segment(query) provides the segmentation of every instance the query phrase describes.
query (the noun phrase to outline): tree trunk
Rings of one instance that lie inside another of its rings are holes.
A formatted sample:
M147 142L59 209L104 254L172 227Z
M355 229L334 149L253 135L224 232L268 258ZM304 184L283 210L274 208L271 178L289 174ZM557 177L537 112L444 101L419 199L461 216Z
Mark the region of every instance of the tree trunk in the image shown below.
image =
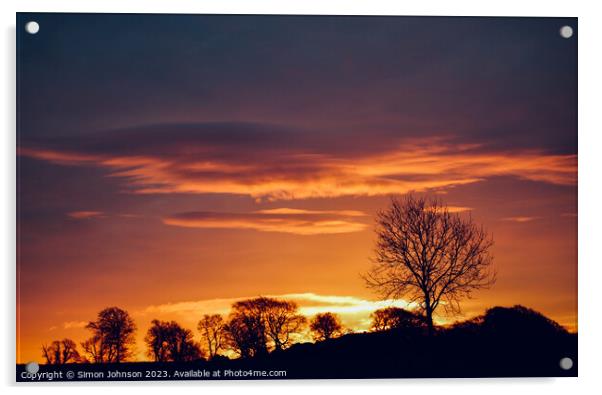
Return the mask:
M433 312L431 308L427 306L426 311L426 320L428 328L428 333L429 337L433 335L434 333L434 327L432 314Z

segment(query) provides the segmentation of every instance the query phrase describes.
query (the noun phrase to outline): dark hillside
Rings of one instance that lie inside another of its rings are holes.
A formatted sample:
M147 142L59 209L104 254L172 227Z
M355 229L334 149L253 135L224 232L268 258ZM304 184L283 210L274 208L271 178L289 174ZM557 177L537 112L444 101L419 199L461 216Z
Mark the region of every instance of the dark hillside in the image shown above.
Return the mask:
M410 328L370 333L350 334L322 342L297 344L284 351L274 352L264 357L231 360L226 358L219 358L210 362L203 361L180 363L69 364L58 367L47 365L41 366L40 372L63 371L103 372L103 377L79 377L88 380L107 380L200 379L263 379L286 378L293 379L348 378L505 377L577 376L577 335L568 333L564 328L535 311L519 306L510 308L495 307L487 311L485 315L455 325L449 328L441 328L431 337L422 330ZM107 377L110 370L124 372L141 372L141 377ZM569 356L575 363L570 370L560 369L559 360ZM20 364L17 368L17 381L28 381L21 374L25 367ZM219 371L219 377L212 377L213 371ZM66 380L57 376L54 380Z

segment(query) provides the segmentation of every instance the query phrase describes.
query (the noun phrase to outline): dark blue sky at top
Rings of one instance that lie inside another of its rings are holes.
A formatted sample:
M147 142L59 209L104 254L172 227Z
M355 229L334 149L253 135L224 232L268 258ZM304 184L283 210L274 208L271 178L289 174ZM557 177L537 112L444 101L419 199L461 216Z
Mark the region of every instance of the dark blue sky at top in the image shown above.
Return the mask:
M18 79L19 139L25 141L62 137L63 141L97 139L107 131L113 137L117 131L163 124L243 123L279 125L272 130L295 130L309 136L341 136L369 142L408 137L451 135L462 141L483 143L493 149L538 148L551 152L576 153L577 38L560 38L559 27L569 23L577 32L575 18L494 18L166 15L97 14L18 14ZM28 19L40 22L40 33L28 36L21 28Z

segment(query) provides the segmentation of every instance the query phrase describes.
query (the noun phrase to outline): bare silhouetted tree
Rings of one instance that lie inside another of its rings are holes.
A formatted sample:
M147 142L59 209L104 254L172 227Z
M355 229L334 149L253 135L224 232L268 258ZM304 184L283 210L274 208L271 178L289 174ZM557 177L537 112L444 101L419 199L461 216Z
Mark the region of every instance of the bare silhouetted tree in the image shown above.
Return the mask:
M173 335L173 340L171 343L170 351L171 359L175 362L183 362L199 360L203 358L202 351L200 345L193 340L193 334L191 330L176 326Z
M80 356L77 350L76 344L72 339L65 338L65 339L53 341L49 346L42 346L42 354L45 359L47 364L63 364L80 362Z
M368 287L372 288L384 298L404 298L410 302L417 302L423 310L430 333L433 333L433 314L442 302L447 312L458 312L460 300L471 295L474 290L489 287L495 280L495 274L492 269L492 257L489 251L494 242L484 229L476 225L470 216L464 218L456 213L452 213L437 200L430 201L425 198L416 198L410 195L402 200L393 199L389 208L377 214L377 237L374 264L370 271L364 276Z
M197 327L202 337L204 345L209 354L209 358L211 359L216 356L225 345L225 339L226 335L225 328L225 323L221 315L215 314L213 315L204 315L202 319L199 322Z
M89 322L86 328L92 332L91 338L82 343L83 350L90 356L92 362L103 363L118 363L128 360L132 354L132 349L135 343L134 335L136 330L136 326L133 320L127 312L117 307L111 307L105 309L98 313L97 320Z
M421 315L415 313L398 307L388 307L386 308L378 309L371 314L372 321L371 330L374 331L380 331L396 329L415 329L426 328L427 326L425 318Z
M329 312L317 314L312 320L311 319L310 328L313 334L314 339L318 341L328 340L329 339L340 336L343 332L343 327L338 316L335 314Z
M264 297L259 297L253 299L245 300L234 303L228 323L225 327L230 346L243 357L258 355L267 353L270 349L281 350L289 346L293 337L301 331L306 322L305 317L297 313L298 308L297 304L293 302Z
M296 303L289 301L278 300L270 298L260 298L255 301L263 305L264 311L264 317L267 335L273 345L275 350L282 350L286 348L290 345L293 336L301 331L305 325L307 321L305 317L297 313L298 307Z
M157 362L165 362L169 360L169 340L170 334L167 325L157 320L153 320L145 338L145 342L147 346L147 355Z
M94 336L81 343L82 348L84 352L88 357L86 360L90 362L97 363L102 363L107 362L107 358L105 354L107 350L100 337Z
M231 350L239 354L241 358L247 358L267 354L268 352L264 327L260 317L254 315L250 315L240 311L233 311L229 317L228 322L225 326L226 340Z
M193 340L193 336L192 331L181 327L179 324L173 321L169 322L156 320L153 320L145 338L148 349L147 354L158 362L183 362L194 361L202 358L202 352L199 344Z

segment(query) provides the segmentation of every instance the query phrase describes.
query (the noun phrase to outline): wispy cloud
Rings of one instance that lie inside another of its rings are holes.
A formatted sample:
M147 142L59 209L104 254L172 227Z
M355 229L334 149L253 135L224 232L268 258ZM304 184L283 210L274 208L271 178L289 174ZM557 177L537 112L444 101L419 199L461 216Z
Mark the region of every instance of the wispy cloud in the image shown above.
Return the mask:
M199 124L186 128L176 125L159 128L101 135L94 141L70 141L61 143L29 143L19 148L18 154L63 165L95 166L107 169L110 175L126 180L129 192L142 194L155 193L220 193L246 195L259 199L278 200L347 196L369 196L404 193L411 191L439 190L455 186L473 183L497 176L510 176L527 180L563 185L576 185L577 155L557 155L535 150L489 151L480 145L459 143L441 138L394 140L387 146L373 146L367 141L362 152L348 147L339 140L339 145L326 141L321 143L314 132L311 138L299 133L271 129L267 126L242 124Z
M88 323L89 322L83 321L69 321L63 323L63 328L65 329L84 328Z
M104 216L103 212L97 211L73 211L75 212L71 212L67 213L67 216L74 219L85 219L100 218Z
M527 216L515 216L511 217L506 217L501 219L504 221L514 222L521 223L530 222L539 219L539 217Z
M281 214L285 215L290 214L294 215L297 214L317 214L321 215L330 214L344 216L357 217L366 216L367 214L363 212L355 210L307 210L303 209L281 208L271 209L257 210L256 213L265 214Z
M454 213L470 211L474 209L472 207L454 206L447 206L448 211Z
M579 215L576 213L562 213L561 216L564 217L576 217Z
M471 207L458 206L448 205L449 206L445 206L450 213L458 213L462 212L471 211L474 209ZM433 208L429 208L429 211L433 211Z
M358 232L368 228L367 224L358 221L354 218L366 215L358 211L326 211L279 208L246 213L202 212L191 212L179 213L163 218L163 222L168 225L193 228L232 229L250 229L265 232L272 232L289 233L301 235L334 234Z

